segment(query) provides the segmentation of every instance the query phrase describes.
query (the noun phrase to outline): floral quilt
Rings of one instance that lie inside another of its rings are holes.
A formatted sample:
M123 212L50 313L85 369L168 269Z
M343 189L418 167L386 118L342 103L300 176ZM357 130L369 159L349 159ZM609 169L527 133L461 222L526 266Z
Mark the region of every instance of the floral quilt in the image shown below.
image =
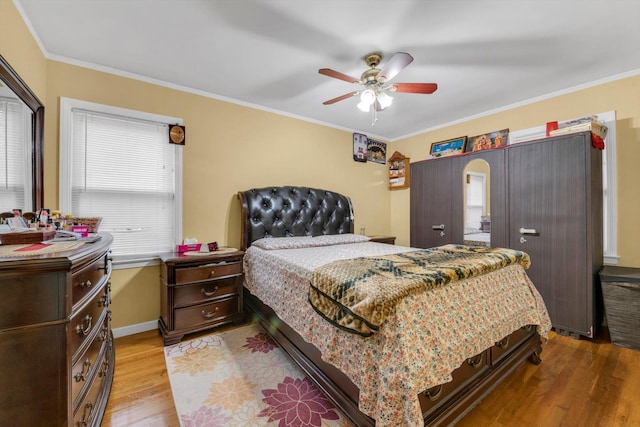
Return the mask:
M314 270L335 260L409 252L417 249L370 242L361 242L320 247L268 250L252 246L246 251L244 259L245 286L251 293L270 306L280 318L320 351L323 360L335 366L351 379L359 389L359 409L376 420L376 427L424 426L417 393L452 380L451 373L467 359L490 347L507 335L526 325L537 325L538 334L546 338L552 326L543 300L521 265L516 263L492 272L457 281L429 292L420 292L402 298L376 333L367 339L334 326L317 313L308 302L310 280Z
M382 256L359 257L354 259L340 260L321 266L313 272L309 293L309 302L318 313L334 325L348 331L367 337L373 334L395 308L400 299L414 293L429 291L458 280L487 273L518 262L526 269L531 263L528 254L517 250L502 248L483 248L452 244L423 250Z

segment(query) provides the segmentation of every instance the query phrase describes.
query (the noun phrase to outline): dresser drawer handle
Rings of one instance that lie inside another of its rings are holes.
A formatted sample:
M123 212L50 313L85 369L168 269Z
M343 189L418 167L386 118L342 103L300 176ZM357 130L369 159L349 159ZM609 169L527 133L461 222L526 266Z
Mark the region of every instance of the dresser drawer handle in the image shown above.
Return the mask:
M427 398L432 401L436 401L440 396L443 390L443 385L441 384L439 385L431 388L425 391L424 394Z
M98 340L101 342L102 342L106 341L109 336L109 330L107 326L103 326L98 336Z
M507 336L497 343L496 341L496 346L500 348L506 348L509 344L509 342L510 336Z
M213 290L214 291L209 292L207 291L203 288L201 288L201 293L207 297L209 297L215 294L218 290L219 289L218 286L215 286Z
M80 382L86 380L85 372L84 371L86 366L87 370L86 374L88 374L92 363L90 359L88 358L83 362L82 371L80 372L75 374L74 378L76 382Z
M88 288L92 286L92 282L89 280L85 281L87 282L83 282L79 285L83 288Z
M102 364L102 368L98 374L99 377L103 377L106 376L109 370L109 364L108 360L104 360Z
M76 325L76 332L79 336L81 334L86 336L89 332L91 330L92 322L92 318L90 315L86 315L82 321L81 324ZM86 324L86 327L83 328L82 324Z
M92 415L94 407L92 402L88 402L84 407L83 415L82 419L79 420L77 424L78 427L87 427ZM87 413L87 408L89 411L88 415Z
M211 270L209 274L209 277L215 277L215 270Z
M479 366L483 359L483 353L481 353L471 358L467 359L467 364L468 364L473 367L476 368Z
M219 307L215 307L215 309L211 312L205 312L205 310L202 310L201 314L206 318L210 319L210 318L214 317L217 312L219 309Z

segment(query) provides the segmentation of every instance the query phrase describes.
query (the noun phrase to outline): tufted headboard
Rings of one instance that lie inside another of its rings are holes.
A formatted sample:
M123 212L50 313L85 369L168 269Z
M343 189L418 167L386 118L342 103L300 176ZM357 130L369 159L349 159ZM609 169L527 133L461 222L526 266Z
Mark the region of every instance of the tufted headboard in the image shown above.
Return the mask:
M238 192L242 207L242 250L248 248L253 241L266 237L317 236L322 235L353 233L354 229L352 204L348 197L335 192L307 187L285 186L281 187L269 187Z

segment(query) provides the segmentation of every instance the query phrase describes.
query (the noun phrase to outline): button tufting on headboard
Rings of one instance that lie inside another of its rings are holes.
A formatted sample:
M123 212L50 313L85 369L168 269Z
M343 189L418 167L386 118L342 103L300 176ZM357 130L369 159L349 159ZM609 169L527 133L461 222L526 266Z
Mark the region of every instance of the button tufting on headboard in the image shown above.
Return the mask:
M244 250L255 240L265 237L277 237L353 233L353 211L351 202L348 197L332 191L303 187L270 187L239 192L238 195L241 201L243 214L242 225L243 239L242 243Z

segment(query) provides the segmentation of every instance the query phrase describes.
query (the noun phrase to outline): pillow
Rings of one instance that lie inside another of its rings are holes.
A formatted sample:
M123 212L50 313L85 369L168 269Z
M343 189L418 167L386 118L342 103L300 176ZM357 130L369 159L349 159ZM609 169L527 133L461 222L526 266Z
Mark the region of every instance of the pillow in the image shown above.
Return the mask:
M355 243L368 241L371 239L367 236L352 234L338 234L336 235L321 235L314 237L308 236L286 237L264 238L254 241L251 245L265 250L288 249L327 246L341 244Z
M283 249L302 248L311 246L312 238L311 236L300 236L298 237L282 237L264 238L254 241L252 245L266 250Z
M314 241L322 242L322 245L328 245L343 244L364 242L369 240L371 238L363 235L353 234L337 234L335 235L321 235L314 237Z

